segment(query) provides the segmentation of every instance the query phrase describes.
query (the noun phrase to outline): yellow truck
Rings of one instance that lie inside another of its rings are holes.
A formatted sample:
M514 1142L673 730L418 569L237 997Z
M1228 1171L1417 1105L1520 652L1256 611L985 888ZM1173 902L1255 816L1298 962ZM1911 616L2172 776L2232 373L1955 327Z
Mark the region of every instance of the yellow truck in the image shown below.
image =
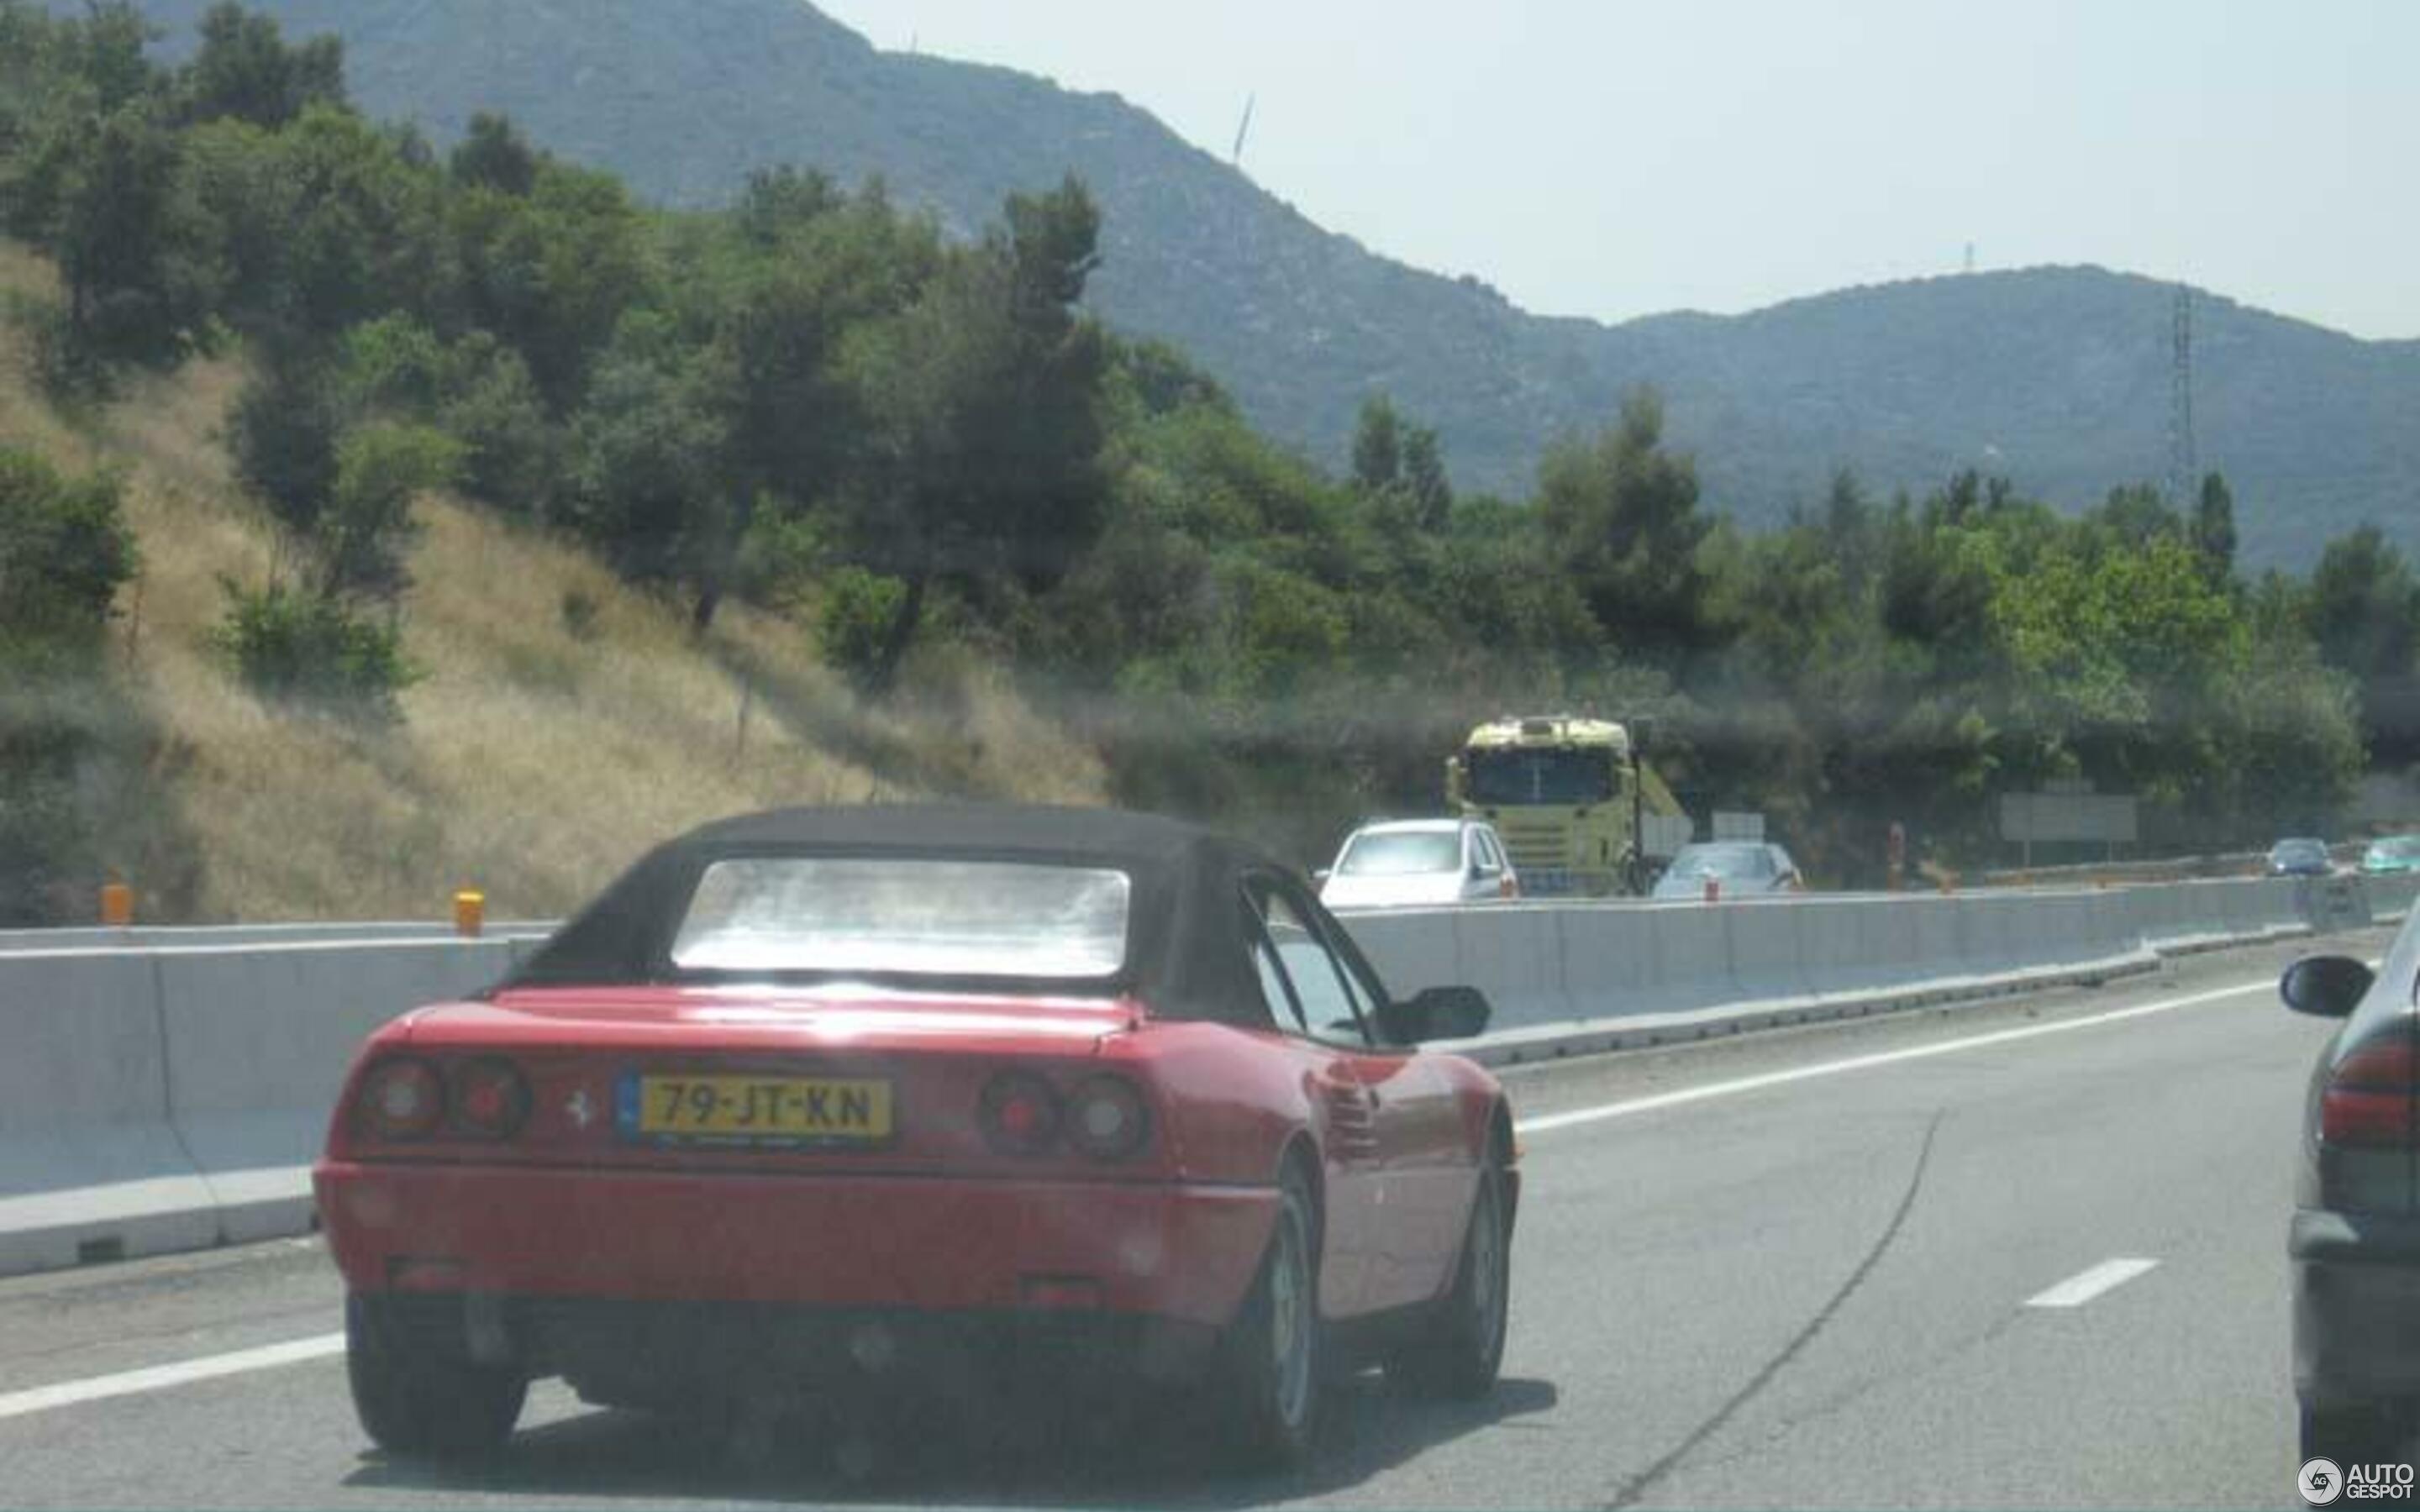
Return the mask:
M1619 722L1564 715L1501 718L1477 726L1447 764L1448 802L1461 814L1493 823L1505 843L1525 896L1593 895L1644 892L1652 862L1668 856L1690 838L1690 822L1663 781L1637 755L1630 729Z

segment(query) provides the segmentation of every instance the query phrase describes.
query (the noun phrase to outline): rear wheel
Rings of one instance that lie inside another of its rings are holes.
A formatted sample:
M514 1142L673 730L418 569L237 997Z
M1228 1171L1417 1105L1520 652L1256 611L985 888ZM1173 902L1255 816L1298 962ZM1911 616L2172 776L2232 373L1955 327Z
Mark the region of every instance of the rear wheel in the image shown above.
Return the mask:
M350 1294L347 1304L348 1373L356 1412L364 1429L380 1447L396 1455L439 1458L473 1457L492 1451L508 1440L526 1398L527 1379L510 1367L477 1364L453 1340L430 1338L402 1326L380 1298Z
M1315 1437L1325 1361L1317 1296L1318 1268L1316 1211L1306 1180L1290 1167L1282 1182L1278 1218L1255 1284L1237 1319L1226 1335L1218 1385L1234 1449L1256 1465L1292 1465L1307 1459Z
M2406 1404L2379 1402L2317 1407L2305 1400L2299 1406L2301 1459L2329 1458L2342 1468L2388 1460L2402 1461L2402 1449L2415 1425L2412 1412Z
M1482 1396L1494 1388L1500 1366L1509 1304L1509 1242L1502 1167L1492 1154L1481 1172L1453 1285L1420 1337L1399 1348L1386 1362L1389 1379L1421 1395L1469 1398Z

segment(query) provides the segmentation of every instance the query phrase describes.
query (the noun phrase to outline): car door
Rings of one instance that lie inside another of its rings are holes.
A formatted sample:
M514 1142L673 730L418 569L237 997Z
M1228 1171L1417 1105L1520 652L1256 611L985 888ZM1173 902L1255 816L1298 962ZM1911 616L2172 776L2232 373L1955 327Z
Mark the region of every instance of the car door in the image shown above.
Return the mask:
M1323 1156L1324 1204L1320 1307L1329 1319L1357 1316L1371 1310L1371 1273L1384 1176L1375 1104L1357 1064L1359 1046L1337 1029L1319 1029L1318 1012L1335 1011L1334 1001L1319 995L1305 942L1315 944L1301 903L1279 891L1275 876L1256 875L1246 878L1243 903L1254 966L1280 1041L1299 1065L1311 1090Z
M1497 880L1498 896L1516 899L1522 894L1517 872L1503 846L1500 835L1492 826L1480 825L1478 832L1500 869Z
M1776 844L1767 846L1776 871L1775 890L1792 892L1803 890L1803 879L1793 859L1784 847Z
M1361 1103L1377 1148L1378 1173L1358 1260L1367 1305L1384 1309L1430 1299L1443 1286L1453 1257L1476 1170L1452 1087L1432 1059L1405 1047L1380 1044L1375 1028L1379 987L1357 970L1354 953L1335 944L1342 926L1282 878L1269 882L1271 918L1289 913L1296 927L1285 933L1280 953L1314 1033L1341 1052L1363 1092Z
M1477 827L1466 825L1461 830L1465 848L1462 896L1465 901L1492 900L1499 895L1502 876L1502 858L1492 851L1484 832Z

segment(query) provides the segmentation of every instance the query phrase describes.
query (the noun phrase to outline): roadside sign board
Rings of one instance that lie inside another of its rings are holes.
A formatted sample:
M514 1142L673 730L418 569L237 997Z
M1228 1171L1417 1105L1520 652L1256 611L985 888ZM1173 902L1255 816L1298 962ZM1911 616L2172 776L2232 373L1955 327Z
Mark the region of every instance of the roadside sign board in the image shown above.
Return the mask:
M1729 811L1717 810L1711 814L1712 839L1716 841L1762 841L1765 838L1764 816L1760 812Z
M2130 795L2052 793L2002 795L1999 801L1999 828L2003 841L2021 843L2072 841L2132 844L2137 841L2137 801Z

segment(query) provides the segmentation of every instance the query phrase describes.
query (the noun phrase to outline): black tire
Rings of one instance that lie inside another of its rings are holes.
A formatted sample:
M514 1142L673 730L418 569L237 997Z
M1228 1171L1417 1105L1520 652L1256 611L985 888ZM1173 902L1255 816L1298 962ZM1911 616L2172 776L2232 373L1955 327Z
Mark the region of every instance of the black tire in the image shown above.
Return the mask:
M1398 1348L1385 1362L1389 1380L1417 1395L1468 1399L1483 1396L1494 1388L1499 1373L1509 1311L1510 1266L1509 1227L1502 1166L1492 1153L1481 1172L1452 1288L1439 1303L1419 1337Z
M1252 1466L1273 1468L1299 1465L1309 1458L1315 1441L1327 1363L1318 1304L1317 1211L1306 1180L1290 1166L1281 1181L1280 1211L1259 1273L1240 1313L1224 1336L1216 1386L1230 1444L1238 1458Z
M383 1450L400 1456L449 1458L473 1458L495 1451L510 1437L525 1402L527 1379L512 1368L479 1365L448 1341L429 1340L402 1326L380 1299L349 1294L347 1305L348 1373L357 1416L367 1435Z
M2300 1405L2300 1459L2327 1458L2343 1467L2384 1461L2403 1462L2403 1450L2415 1426L2412 1411L2401 1403L2366 1403L2316 1408L2306 1400Z

